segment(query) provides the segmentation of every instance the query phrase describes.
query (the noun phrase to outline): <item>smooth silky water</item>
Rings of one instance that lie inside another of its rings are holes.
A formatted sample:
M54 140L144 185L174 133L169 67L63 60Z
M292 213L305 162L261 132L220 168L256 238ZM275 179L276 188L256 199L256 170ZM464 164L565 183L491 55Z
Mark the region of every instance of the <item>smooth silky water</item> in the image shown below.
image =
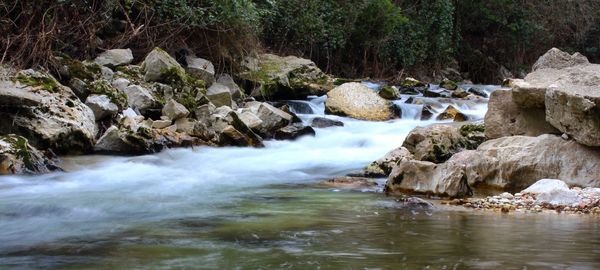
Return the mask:
M343 121L345 126L317 130L317 137L305 137L295 141L269 141L264 149L240 148L212 148L176 149L141 157L90 156L66 158L64 165L69 172L27 177L0 177L0 268L105 269L154 269L159 268L192 269L550 269L600 269L600 223L597 216L573 216L546 214L510 214L486 213L438 206L435 210L412 210L381 193L381 187L362 190L344 190L320 185L320 181L356 171L399 145L412 128L431 124L435 121L418 121L418 114L408 105L404 116L416 118L381 122L367 122L332 116L327 117ZM323 112L323 97L310 101L290 102L306 122ZM455 103L475 119L481 119L486 111L486 104L471 106Z

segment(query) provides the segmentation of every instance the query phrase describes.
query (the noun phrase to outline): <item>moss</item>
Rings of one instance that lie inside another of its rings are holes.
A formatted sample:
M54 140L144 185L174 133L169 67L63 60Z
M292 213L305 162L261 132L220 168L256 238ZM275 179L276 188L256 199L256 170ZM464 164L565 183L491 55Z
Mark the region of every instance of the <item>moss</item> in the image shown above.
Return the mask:
M72 59L67 58L63 60L63 64L67 67L68 73L69 78L77 78L82 80L86 82L89 82L101 77L101 66L94 63L88 63L86 64L80 61Z
M20 83L24 85L29 86L35 88L40 88L52 93L57 93L60 89L60 85L54 78L49 75L45 74L38 75L38 72L34 75L27 75L20 72L14 79Z
M122 73L117 75L129 80L136 81L143 79L141 67L139 66L129 65L127 66L120 66L116 67L116 71Z
M36 171L35 165L28 145L28 141L24 137L18 136L14 136L9 135L1 138L5 141L11 144L12 148L15 150L15 154L18 158L22 160L26 168L31 171Z
M118 90L113 87L105 80L97 80L89 84L89 89L91 94L102 95L106 95L110 99L112 103L116 104L120 109L126 108L127 104L127 98L126 94Z
M355 82L359 82L359 80L343 78L335 78L333 81L333 85L336 86L342 85L342 84L346 83Z
M181 69L176 67L173 67L163 72L163 82L173 88L174 99L181 104L185 106L188 110L193 111L201 104L201 100L198 97L206 94L205 82L194 78L190 76Z
M485 132L485 126L482 124L466 124L468 125L464 125L459 128L459 131L461 135L467 137L472 134L481 132L481 133Z

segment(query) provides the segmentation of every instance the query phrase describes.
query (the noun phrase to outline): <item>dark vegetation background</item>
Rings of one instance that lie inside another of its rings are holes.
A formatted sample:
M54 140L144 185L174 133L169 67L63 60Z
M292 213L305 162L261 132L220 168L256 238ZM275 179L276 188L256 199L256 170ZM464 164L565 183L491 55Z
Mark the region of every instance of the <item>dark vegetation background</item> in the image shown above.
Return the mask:
M600 0L332 0L44 0L1 0L0 5L0 62L21 68L40 66L52 68L55 55L66 55L81 59L94 57L97 53L110 48L131 48L137 57L143 57L152 47L159 46L174 53L183 48L196 52L199 56L212 60L221 71L231 71L243 55L256 52L273 52L281 54L292 54L312 59L324 70L339 76L356 77L392 78L407 74L428 76L446 67L458 68L476 82L496 82L498 66L504 66L517 74L527 72L532 62L552 46L571 52L580 51L593 62L600 60Z

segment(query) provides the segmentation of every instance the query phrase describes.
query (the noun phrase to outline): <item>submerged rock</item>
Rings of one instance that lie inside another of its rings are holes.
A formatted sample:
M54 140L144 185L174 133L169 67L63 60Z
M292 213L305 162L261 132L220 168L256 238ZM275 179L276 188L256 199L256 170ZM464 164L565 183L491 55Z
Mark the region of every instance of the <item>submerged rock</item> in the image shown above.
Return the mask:
M324 117L316 117L312 120L311 125L312 127L319 128L324 128L338 126L344 126L344 123L340 121L335 120L326 118Z
M344 177L339 177L322 182L320 184L329 187L349 189L354 189L373 188L379 185L371 179L367 178L358 177L342 176Z
M54 163L38 150L29 144L27 139L21 136L12 134L0 136L0 175L21 174L36 174L47 173L59 169Z
M379 121L392 119L395 116L390 102L382 98L376 93L360 83L346 83L328 92L328 98L325 104L325 108L327 113L343 116L347 116L358 119L367 120Z

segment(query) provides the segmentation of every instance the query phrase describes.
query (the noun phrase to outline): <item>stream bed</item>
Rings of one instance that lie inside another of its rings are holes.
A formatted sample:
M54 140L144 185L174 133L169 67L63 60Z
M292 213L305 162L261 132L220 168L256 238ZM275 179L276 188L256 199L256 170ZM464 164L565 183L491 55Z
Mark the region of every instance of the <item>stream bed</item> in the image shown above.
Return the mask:
M404 105L398 101L404 119L383 122L369 122L328 115L324 117L344 121L344 127L316 129L316 137L304 137L296 141L267 141L267 148L215 148L173 149L158 154L137 157L87 156L65 158L64 165L68 172L34 176L0 176L0 268L42 269L149 269L164 268L187 269L518 269L600 269L600 223L597 216L541 214L504 214L480 212L437 204L434 210L408 209L380 192L385 179L379 179L380 187L361 190L345 190L319 185L321 181L357 171L401 144L406 135L415 127L440 122L434 120L422 121L414 105ZM290 105L307 124L315 116L323 116L323 98L315 98L310 101L291 101ZM488 106L484 103L473 105L456 103L459 108L474 120L482 119Z

